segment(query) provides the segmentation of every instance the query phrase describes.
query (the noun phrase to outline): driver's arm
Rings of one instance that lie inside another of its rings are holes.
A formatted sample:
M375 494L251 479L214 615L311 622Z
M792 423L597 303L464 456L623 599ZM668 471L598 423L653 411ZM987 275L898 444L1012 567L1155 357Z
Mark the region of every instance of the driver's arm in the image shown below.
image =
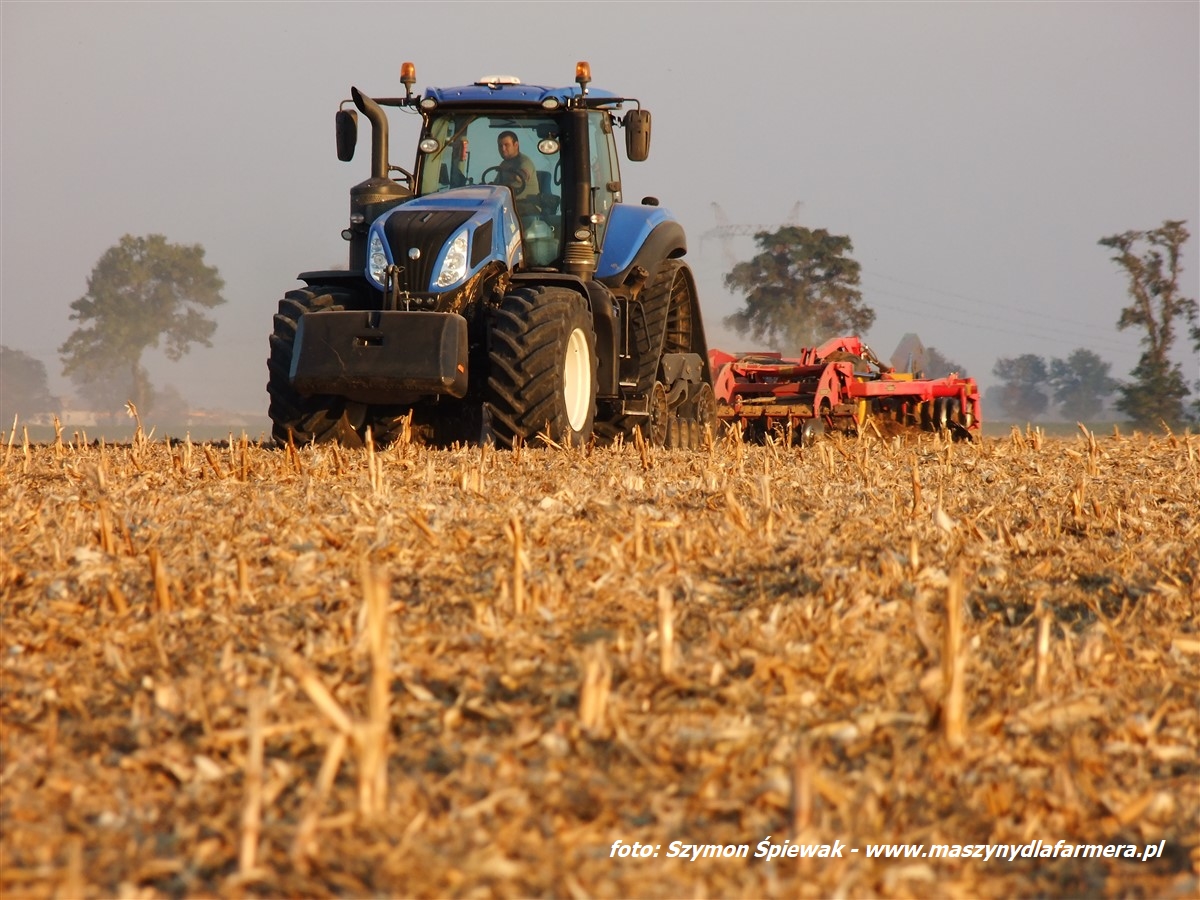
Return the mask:
M522 196L531 196L540 193L540 187L537 176L537 173L532 161L527 156L523 156L520 170L525 184L518 186Z

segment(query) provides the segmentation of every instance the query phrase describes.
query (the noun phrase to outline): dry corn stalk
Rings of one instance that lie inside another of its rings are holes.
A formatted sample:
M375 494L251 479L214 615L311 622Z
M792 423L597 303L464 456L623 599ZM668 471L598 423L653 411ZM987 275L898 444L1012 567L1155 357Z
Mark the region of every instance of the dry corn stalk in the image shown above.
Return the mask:
M511 584L513 608L514 613L518 615L525 613L526 609L525 581L524 577L525 565L523 545L524 539L522 526L519 517L513 516L504 528L512 546L512 573Z
M390 716L389 616L387 606L388 586L381 572L374 570L365 559L362 566L367 619L367 632L370 666L370 674L367 721L356 726L355 734L359 749L360 782L359 793L359 811L368 818L376 817L385 810L388 784L387 771L387 753Z
M658 617L658 631L660 658L660 671L663 676L671 676L674 665L674 606L671 592L664 586L659 585L657 593Z
M242 877L249 877L257 865L257 856L261 827L263 799L263 758L264 754L263 715L265 700L261 689L251 692L247 714L248 747L244 779L245 798L241 823L242 827L239 857L239 872Z
M1048 673L1052 616L1042 607L1038 616L1038 631L1036 649L1035 674L1035 694L1040 697L1045 693Z
M611 683L612 671L603 642L597 642L590 645L585 654L583 680L580 691L579 706L580 723L587 733L594 736L601 734L604 728Z
M964 596L963 575L961 566L956 565L951 574L947 591L945 632L942 664L943 686L942 715L943 734L947 744L953 747L960 746L965 738L966 718L964 701L965 687L965 650L963 642L963 608Z

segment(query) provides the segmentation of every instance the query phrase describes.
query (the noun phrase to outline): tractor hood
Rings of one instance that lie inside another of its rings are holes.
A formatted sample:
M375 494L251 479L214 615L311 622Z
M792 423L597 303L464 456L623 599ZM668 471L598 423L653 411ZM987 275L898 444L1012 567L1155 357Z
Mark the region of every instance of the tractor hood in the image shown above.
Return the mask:
M512 192L507 188L491 185L475 185L448 190L412 199L381 215L369 228L365 274L368 281L381 291L387 291L389 280L398 293L427 296L441 294L457 289L490 262L499 261L511 270L521 263L522 246L519 223L513 208Z

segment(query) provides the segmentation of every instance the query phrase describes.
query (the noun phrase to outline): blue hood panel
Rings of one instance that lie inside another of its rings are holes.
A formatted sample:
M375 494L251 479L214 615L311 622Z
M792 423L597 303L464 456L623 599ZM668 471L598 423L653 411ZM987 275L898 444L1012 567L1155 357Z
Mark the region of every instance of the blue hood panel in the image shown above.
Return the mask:
M400 283L402 289L415 293L443 293L456 289L490 262L500 260L510 269L520 264L522 247L518 222L512 207L512 194L508 188L492 185L476 185L453 189L412 199L390 210L372 223L368 238L369 249L379 237L388 263L404 267ZM447 285L438 286L434 283L442 269L452 242L465 229L468 234L468 264L464 276ZM378 289L385 290L384 284L371 276L370 253L368 248L367 279ZM392 247L389 236L405 235L405 246ZM419 259L411 260L408 255L411 246L421 250Z

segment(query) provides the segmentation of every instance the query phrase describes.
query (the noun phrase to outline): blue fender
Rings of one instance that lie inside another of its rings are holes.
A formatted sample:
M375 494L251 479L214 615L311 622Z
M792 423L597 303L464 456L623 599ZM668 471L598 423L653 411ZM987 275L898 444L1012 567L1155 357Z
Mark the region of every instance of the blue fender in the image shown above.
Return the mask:
M640 264L652 272L663 259L682 256L686 251L686 237L682 227L668 209L656 206L625 204L617 204L611 210L603 246L598 263L596 278L611 285L620 284L633 266Z

